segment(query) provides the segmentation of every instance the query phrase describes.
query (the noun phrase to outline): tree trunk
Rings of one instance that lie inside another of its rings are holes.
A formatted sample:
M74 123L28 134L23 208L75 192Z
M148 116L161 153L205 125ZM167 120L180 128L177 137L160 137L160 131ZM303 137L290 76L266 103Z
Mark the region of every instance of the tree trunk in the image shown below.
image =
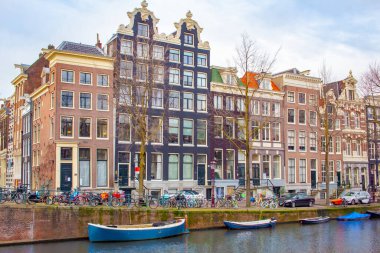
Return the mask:
M143 199L144 197L144 182L146 165L145 162L146 161L145 156L146 156L145 149L146 149L145 144L145 139L146 138L142 137L142 142L141 142L139 158L140 159L139 164L140 169L139 180L139 189L138 193L139 195L139 199Z
M250 103L249 92L249 85L248 87L249 81L247 76L247 82L245 90L245 112L244 116L245 118L244 122L245 126L244 125L245 131L245 144L246 148L245 161L245 166L246 186L246 207L250 207L251 201L250 203L251 193L251 189L250 184L251 180L250 175L250 156L251 152L250 143L250 131L249 126L250 120L249 115L250 117L249 108Z
M329 164L329 152L330 140L330 136L328 126L327 108L326 107L325 115L325 119L324 128L325 126L324 132L326 145L325 146L325 168L326 174L325 178L326 186L326 205L330 205L329 200L330 195L329 190L330 187L329 186L330 181L329 176L330 171Z

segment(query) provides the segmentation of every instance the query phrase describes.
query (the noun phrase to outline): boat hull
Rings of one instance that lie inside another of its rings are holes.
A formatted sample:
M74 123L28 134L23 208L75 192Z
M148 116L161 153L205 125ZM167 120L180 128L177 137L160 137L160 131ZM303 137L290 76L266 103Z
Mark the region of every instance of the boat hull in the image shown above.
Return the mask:
M368 214L369 214L371 219L376 218L380 218L380 212L370 211L365 212Z
M276 220L266 220L262 221L246 222L238 222L228 221L224 221L225 226L230 229L240 230L241 229L250 229L269 228L275 226L276 222Z
M178 222L177 223L158 227L129 228L119 228L109 227L101 225L88 223L88 230L89 240L92 242L121 241L130 241L145 240L158 239L162 238L175 236L183 234L188 232L185 226L185 220L183 219Z
M301 219L300 222L302 224L316 224L325 223L330 221L330 217L317 217L317 218Z
M354 212L353 213L343 216L338 217L337 220L340 221L350 221L363 220L371 218L369 214L362 214Z

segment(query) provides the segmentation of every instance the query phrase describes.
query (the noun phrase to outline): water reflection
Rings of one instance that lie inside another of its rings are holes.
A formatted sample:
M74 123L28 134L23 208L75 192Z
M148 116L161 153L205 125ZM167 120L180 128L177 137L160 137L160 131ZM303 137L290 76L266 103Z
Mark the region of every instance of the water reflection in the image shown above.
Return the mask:
M231 231L223 229L214 230L196 231L186 235L158 240L131 242L109 243L91 243L87 241L77 241L24 245L9 247L0 247L0 253L43 253L47 252L60 253L76 252L93 253L119 253L123 252L145 253L165 252L166 253L179 252L183 253L204 252L216 252L220 253L231 252L289 252L293 253L300 252L306 253L311 252L358 252L362 253L371 252L380 252L380 240L377 238L380 232L380 220L365 220L367 221L341 222L333 221L326 223L317 225L303 226L299 224L280 224L273 228L255 230L237 231Z

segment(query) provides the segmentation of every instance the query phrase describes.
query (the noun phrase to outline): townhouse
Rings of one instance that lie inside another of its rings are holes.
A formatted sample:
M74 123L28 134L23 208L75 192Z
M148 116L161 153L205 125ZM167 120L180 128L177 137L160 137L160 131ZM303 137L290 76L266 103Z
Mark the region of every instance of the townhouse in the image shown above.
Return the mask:
M6 183L7 158L8 136L9 120L9 116L8 101L4 99L3 103L4 102L1 106L0 111L0 187L5 187Z
M380 125L379 121L380 117L380 96L367 96L364 98L366 105L366 116L367 132L368 154L368 166L369 180L368 185L372 187L379 185L379 167L380 149L379 151L380 145L380 134L379 136Z
M202 29L196 21L192 19L192 14L189 10L185 17L175 24L175 32L168 34L158 33L157 24L159 20L147 7L147 2L143 1L140 8L135 8L132 12L128 12L129 25L120 25L115 35L108 41L108 54L116 58L114 86L118 89L115 93L117 102L116 115L116 122L117 130L115 152L116 170L115 174L120 188L129 191L137 187L136 177L139 172L140 150L143 144L146 152L146 162L145 185L154 196L159 196L165 191L174 192L181 189L191 189L205 186L207 179L207 165L209 160L208 113L208 96L210 73L209 69L210 53L209 43L201 40ZM142 134L140 129L148 129L145 134L146 146L142 143ZM141 118L145 118L147 127L137 127L141 122Z

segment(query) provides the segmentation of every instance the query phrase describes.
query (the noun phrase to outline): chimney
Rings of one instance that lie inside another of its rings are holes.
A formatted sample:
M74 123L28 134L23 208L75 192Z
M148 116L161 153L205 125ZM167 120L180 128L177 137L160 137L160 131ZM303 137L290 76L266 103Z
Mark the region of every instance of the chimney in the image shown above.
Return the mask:
M102 49L102 43L101 43L99 38L99 34L97 32L97 42L95 46L99 48L100 49Z
M55 49L55 46L53 44L49 44L48 47L49 50L54 49Z

